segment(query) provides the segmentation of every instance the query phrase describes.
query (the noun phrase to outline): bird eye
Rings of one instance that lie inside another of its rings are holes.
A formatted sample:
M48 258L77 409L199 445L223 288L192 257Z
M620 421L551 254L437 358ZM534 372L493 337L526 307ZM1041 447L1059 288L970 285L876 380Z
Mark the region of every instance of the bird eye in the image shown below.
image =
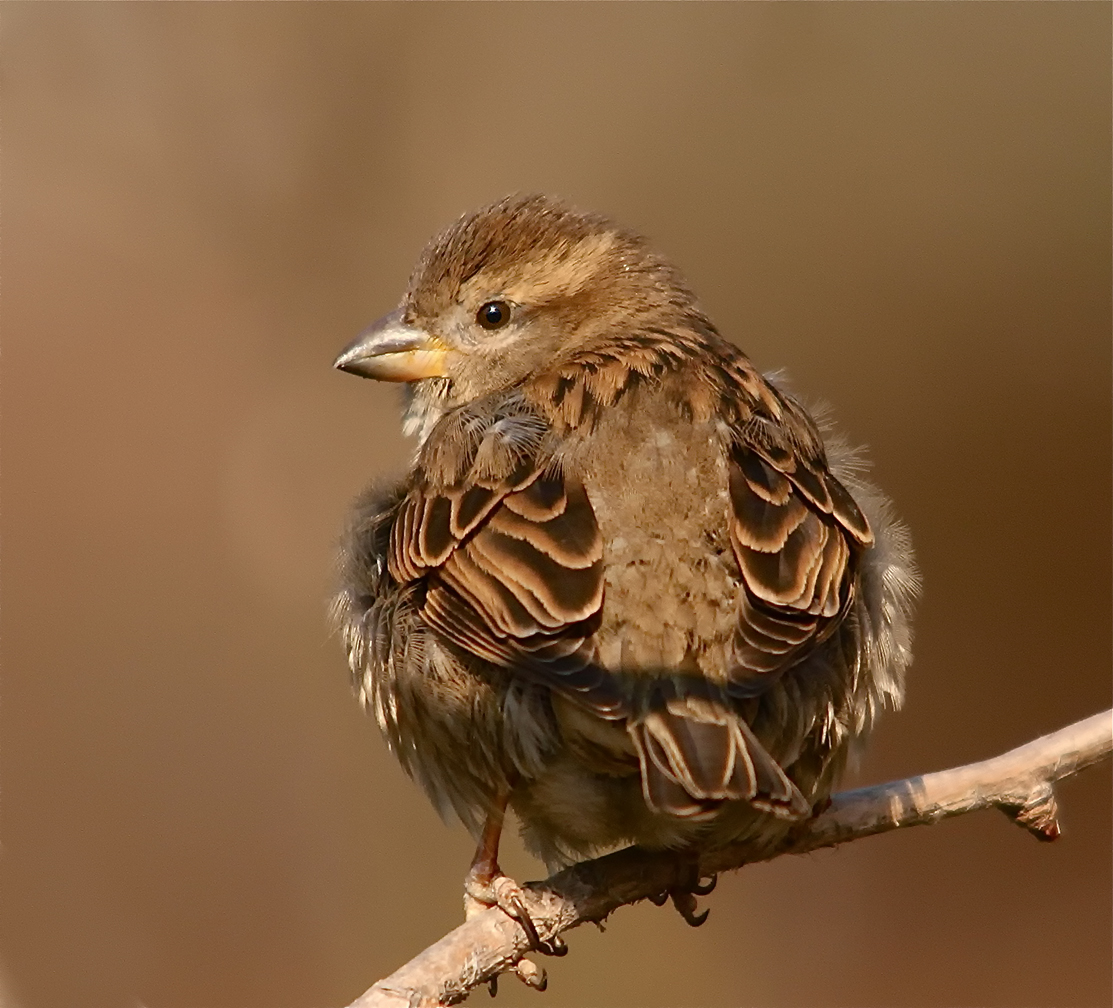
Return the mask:
M488 330L493 330L501 327L509 321L510 315L510 307L505 301L492 301L484 304L477 313L476 319L479 325Z

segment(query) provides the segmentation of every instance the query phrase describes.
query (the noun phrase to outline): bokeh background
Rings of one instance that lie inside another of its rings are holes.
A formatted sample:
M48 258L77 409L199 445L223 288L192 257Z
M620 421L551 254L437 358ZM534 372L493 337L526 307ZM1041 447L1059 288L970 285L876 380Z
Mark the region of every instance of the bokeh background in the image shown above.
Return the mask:
M469 841L441 824L352 700L339 644L325 626L333 544L350 499L366 481L406 465L395 389L333 372L332 357L366 322L393 307L423 242L462 212L514 190L548 190L644 230L680 264L719 325L765 368L786 368L804 398L828 400L913 529L926 584L907 709L885 721L855 781L877 781L984 758L1110 705L1110 5L1106 3L391 4L69 4L8 2L3 9L4 582L2 871L3 1005L15 1008L325 1008L341 1005L457 923ZM504 980L499 1005L819 1008L901 1006L1104 1006L1110 1003L1109 772L1102 767L1062 786L1064 838L1046 847L990 812L751 869L722 880L703 930L651 905L623 910L607 929L576 931L543 996ZM527 879L540 869L511 844L507 867Z

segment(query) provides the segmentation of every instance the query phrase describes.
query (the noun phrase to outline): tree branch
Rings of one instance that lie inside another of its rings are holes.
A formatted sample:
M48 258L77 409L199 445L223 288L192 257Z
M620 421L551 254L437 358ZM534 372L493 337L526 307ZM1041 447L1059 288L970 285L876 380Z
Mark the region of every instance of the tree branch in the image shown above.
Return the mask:
M786 854L801 853L908 826L933 824L945 818L995 806L1042 841L1053 841L1059 834L1053 783L1101 760L1113 750L1113 712L1108 710L991 759L926 775L836 794L825 811L805 822L777 847L756 853L752 846L729 846L704 853L699 863L701 878ZM513 966L530 948L522 927L500 910L491 908L467 921L359 997L347 1008L437 1008L458 1003L475 987ZM586 922L600 921L620 906L656 896L685 882L685 864L673 854L629 848L566 868L545 881L528 884L529 908L543 940Z

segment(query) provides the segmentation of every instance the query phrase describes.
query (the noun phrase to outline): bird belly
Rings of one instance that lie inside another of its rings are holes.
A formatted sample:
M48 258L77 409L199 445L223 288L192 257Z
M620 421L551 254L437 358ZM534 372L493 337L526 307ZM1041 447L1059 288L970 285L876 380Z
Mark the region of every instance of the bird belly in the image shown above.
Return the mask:
M522 837L528 849L542 859L551 870L610 849L634 843L649 849L677 849L693 843L706 829L706 824L656 814L646 805L636 762L631 773L597 772L573 746L569 746L548 764L537 777L521 783L512 796L512 806L521 824Z

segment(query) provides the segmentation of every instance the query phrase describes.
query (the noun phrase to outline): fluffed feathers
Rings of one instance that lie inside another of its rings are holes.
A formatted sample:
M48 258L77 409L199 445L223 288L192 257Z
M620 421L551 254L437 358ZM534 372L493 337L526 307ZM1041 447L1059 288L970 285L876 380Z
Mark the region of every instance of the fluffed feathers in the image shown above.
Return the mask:
M674 269L635 235L541 197L510 198L460 220L425 251L399 310L346 351L339 367L412 383L408 424L422 437L413 469L397 487L359 503L345 547L345 585L337 604L354 674L403 764L421 779L442 811L453 810L473 828L496 792L509 787L527 838L546 860L558 861L624 841L669 846L776 834L827 794L854 740L863 738L881 705L898 705L910 652L909 614L917 583L908 542L878 493L831 460L817 426L797 402L761 376L741 351L720 337Z

